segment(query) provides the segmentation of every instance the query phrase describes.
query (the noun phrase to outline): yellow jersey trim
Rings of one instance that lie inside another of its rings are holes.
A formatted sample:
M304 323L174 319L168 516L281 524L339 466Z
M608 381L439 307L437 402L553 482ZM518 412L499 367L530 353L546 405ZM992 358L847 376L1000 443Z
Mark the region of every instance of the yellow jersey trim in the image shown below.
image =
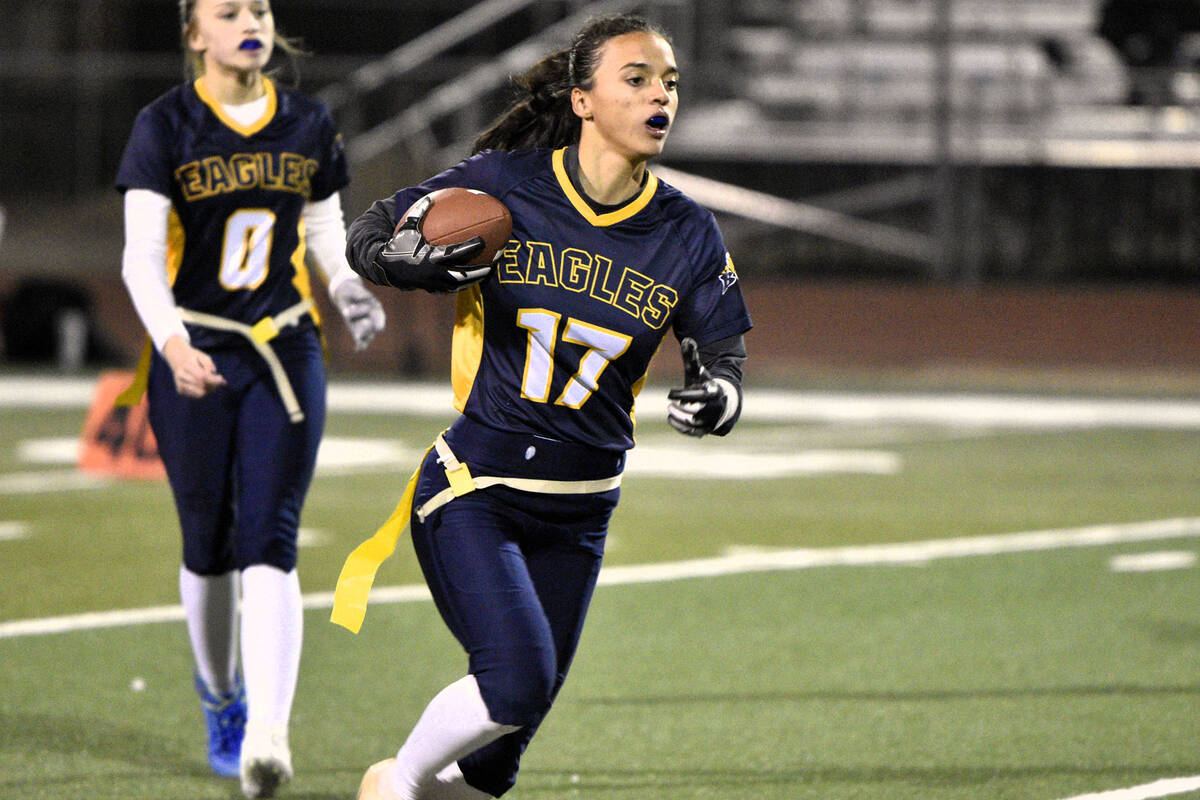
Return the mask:
M614 211L602 214L595 213L587 202L576 190L567 173L565 165L565 157L566 147L555 151L552 155L552 164L554 172L565 195L582 217L595 227L606 227L626 220L640 212L649 202L657 190L658 179L647 170L648 177L642 191L626 205Z
M250 137L264 128L273 118L277 109L277 97L275 88L272 81L265 76L262 78L267 101L266 109L260 118L249 126L240 124L226 113L221 104L211 94L203 82L203 78L197 78L193 85L199 97L226 126L245 137Z

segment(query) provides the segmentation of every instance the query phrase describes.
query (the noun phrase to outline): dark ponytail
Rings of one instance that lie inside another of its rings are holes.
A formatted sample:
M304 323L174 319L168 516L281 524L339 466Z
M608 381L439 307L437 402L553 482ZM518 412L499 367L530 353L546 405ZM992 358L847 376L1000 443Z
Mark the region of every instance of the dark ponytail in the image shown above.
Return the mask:
M473 152L489 149L509 150L539 147L559 148L578 140L581 122L571 108L571 84L569 78L570 50L560 50L544 58L523 74L512 79L520 97L492 127L477 137Z
M476 139L473 152L489 149L510 150L541 147L556 149L579 141L582 120L573 112L571 101L572 88L578 87L586 91L592 88L602 46L610 39L629 33L650 32L670 41L667 36L641 17L625 14L590 19L575 36L571 47L550 54L513 80L519 96L493 125Z

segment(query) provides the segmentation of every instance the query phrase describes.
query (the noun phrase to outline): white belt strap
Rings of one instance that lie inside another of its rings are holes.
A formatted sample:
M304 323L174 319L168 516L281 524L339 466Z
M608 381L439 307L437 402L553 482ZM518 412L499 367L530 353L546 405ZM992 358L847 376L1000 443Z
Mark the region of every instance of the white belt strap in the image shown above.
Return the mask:
M313 307L313 301L308 298L286 309L277 315L265 317L253 326L215 315L194 311L180 307L178 311L184 321L204 327L238 333L246 338L267 363L290 419L294 423L302 421L304 416L282 365L274 351L267 343L278 335L281 329L297 324Z
M550 494L579 494L605 492L618 487L621 482L621 473L608 478L590 480L566 481L490 476L472 476L466 464L460 463L446 443L443 435L439 434L434 446L440 462L445 469L450 486L436 494L416 510L418 520L424 522L427 516L448 503L453 499L476 490L496 485L502 485L525 491Z

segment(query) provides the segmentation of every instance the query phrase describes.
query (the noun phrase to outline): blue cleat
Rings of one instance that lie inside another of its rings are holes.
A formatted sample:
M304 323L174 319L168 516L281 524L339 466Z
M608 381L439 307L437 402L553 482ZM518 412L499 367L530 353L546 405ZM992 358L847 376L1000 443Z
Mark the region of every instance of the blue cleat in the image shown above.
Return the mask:
M208 759L213 772L223 777L238 778L240 774L240 757L246 721L246 700L244 687L239 677L237 686L226 695L216 696L209 691L198 675L195 679L195 688L200 697L207 725L208 739Z

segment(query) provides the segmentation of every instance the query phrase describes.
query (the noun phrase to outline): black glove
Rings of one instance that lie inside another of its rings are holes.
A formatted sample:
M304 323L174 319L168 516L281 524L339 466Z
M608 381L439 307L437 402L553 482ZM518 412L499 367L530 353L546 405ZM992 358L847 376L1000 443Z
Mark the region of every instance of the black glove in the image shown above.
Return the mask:
M714 431L725 421L725 413L730 401L730 391L727 386L728 382L715 380L701 362L697 343L689 337L682 340L680 344L684 367L684 387L671 389L668 393L668 422L679 432L692 436L703 436Z
M423 289L429 292L454 292L484 280L492 271L492 265L465 266L484 248L484 240L477 236L464 242L450 245L431 245L420 232L420 224L434 202L427 196L417 202L394 235L378 252L373 263L381 270L388 285L401 289Z

